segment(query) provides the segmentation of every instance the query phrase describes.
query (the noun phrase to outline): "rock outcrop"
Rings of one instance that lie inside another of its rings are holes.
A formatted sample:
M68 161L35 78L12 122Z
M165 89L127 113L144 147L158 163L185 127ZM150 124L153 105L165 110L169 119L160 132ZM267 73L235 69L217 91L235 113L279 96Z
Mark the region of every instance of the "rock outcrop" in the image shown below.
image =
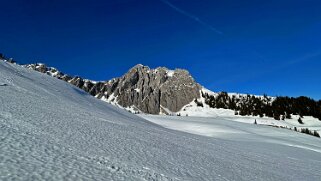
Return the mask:
M129 107L133 105L145 113L157 114L161 112L177 112L184 106L200 96L200 87L194 80L186 70L178 69L174 71L168 69L164 67L160 67L156 69L150 69L149 67L141 65L137 65L131 69L123 76L114 82L116 88L113 94L117 99L117 103L125 107Z
M132 107L135 110L145 112L143 113L156 114L163 113L168 114L179 111L183 106L200 97L200 91L201 87L192 77L187 70L180 69L170 70L164 67L160 67L155 69L151 69L148 67L140 64L133 67L125 74L122 77L103 82L97 82L81 78L77 76L73 77L60 72L56 69L42 64L28 64L30 65L25 65L26 67L52 76L70 83L84 90L94 96L105 101L112 102L126 108Z

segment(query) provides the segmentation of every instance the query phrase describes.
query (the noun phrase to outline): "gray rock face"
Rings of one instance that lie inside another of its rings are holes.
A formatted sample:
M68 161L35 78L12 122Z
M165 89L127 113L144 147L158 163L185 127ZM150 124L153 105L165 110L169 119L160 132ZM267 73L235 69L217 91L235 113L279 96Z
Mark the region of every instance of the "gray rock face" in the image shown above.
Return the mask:
M156 69L150 69L149 67L141 65L137 65L129 70L123 77L119 78L117 83L118 85L113 95L116 96L119 104L125 107L128 107L133 105L145 113L159 114L161 110L165 111L167 109L170 111L175 112L179 111L182 107L200 96L200 85L196 83L190 75L188 71L179 69L172 71L164 67L160 67Z
M111 101L124 107L133 107L145 113L158 114L161 112L165 113L176 112L180 110L183 106L200 97L200 92L201 86L196 83L188 71L182 69L170 70L164 67L161 67L154 69L139 64L130 69L126 74L119 78L117 78L104 82L97 82L83 79L79 77L72 77L58 71L57 69L49 67L43 64L30 64L25 67L53 76L70 83L84 90L94 96L101 99Z

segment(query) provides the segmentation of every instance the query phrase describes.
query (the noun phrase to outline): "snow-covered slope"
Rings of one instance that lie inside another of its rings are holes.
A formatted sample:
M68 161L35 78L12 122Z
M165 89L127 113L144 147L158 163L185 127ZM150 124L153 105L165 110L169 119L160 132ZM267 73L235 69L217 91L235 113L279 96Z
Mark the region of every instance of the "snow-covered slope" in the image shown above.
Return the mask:
M247 134L247 141L240 141L242 133L238 140L200 136L164 128L97 99L89 95L83 91L65 82L43 74L12 64L0 62L0 180L316 180L320 179L321 154L313 150L265 141L266 137L257 138L256 134ZM315 146L317 151L320 147L319 139L287 131L283 133L293 137L293 139L304 137L304 141ZM272 128L266 128L267 132L272 131ZM252 125L250 129L256 129ZM258 141L249 141L253 139Z
M298 115L291 115L291 119L277 120L271 117L249 116L245 116L235 115L235 111L229 109L215 108L210 108L208 104L205 103L205 99L201 96L197 101L203 105L198 107L197 102L193 101L183 107L180 111L171 113L172 115L176 115L194 117L202 117L216 119L221 119L233 121L246 123L253 124L256 119L258 124L268 125L273 126L280 126L293 129L296 127L299 132L303 128L307 128L310 130L319 132L321 135L321 121L311 116L305 116L301 118L304 124L300 124L298 121L299 117ZM229 96L235 96L240 99L247 96L246 94L228 93ZM207 89L203 88L201 91L208 94L212 95L217 96L217 94ZM274 97L267 97L272 101L276 98ZM262 96L255 95L256 97L264 99L264 97Z
M186 132L194 134L217 138L228 140L247 142L252 142L257 143L266 142L302 148L315 151L321 153L321 140L318 138L309 139L310 136L305 134L299 133L289 129L279 128L278 129L270 127L270 121L268 124L262 120L257 120L258 124L253 124L254 120L253 118L251 119L242 117L241 116L239 120L234 117L225 117L221 116L217 117L193 117L171 116L142 115L141 115L140 116L152 122L163 126L172 129ZM288 126L285 122L284 127ZM248 124L251 120L251 125ZM321 126L320 124L317 126Z

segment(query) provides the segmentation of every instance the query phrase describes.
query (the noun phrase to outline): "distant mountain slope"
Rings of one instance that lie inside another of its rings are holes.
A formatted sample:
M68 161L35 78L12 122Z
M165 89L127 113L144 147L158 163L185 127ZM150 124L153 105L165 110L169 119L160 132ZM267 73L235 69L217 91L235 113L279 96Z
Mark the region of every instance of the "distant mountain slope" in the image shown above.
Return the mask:
M261 96L246 94L242 94L222 92L217 93L207 90L195 81L188 71L182 69L170 70L164 67L159 67L154 70L140 64L136 65L121 77L106 81L100 81L100 82L84 79L78 76L69 76L52 67L47 67L45 64L37 63L33 64L23 65L26 67L52 76L70 83L82 89L92 95L102 100L124 108L134 113L141 112L151 114L156 114L179 115L188 107L195 105L200 108L207 104L209 108L218 109L229 109L235 111L235 115L247 116L272 117L277 120L290 119L296 115L300 115L300 119L296 120L305 124L301 120L306 116L312 116L317 119L321 120L321 100L315 101L307 97L289 98L291 97L272 97L265 95ZM204 109L203 112L208 109Z
M111 80L102 82L98 82L82 78L78 76L73 77L63 73L52 67L48 67L44 64L40 63L23 65L26 67L52 76L70 83L84 90L94 96L105 101L121 106L135 112L142 112L152 114L175 114L183 109L183 107L195 101L202 100L204 104L211 105L210 98L217 98L221 103L217 105L220 108L234 109L234 107L230 107L229 98L235 97L235 106L239 106L246 103L248 95L231 93L224 95L228 97L222 97L223 93L215 93L204 88L202 86L195 82L191 75L187 71L182 69L170 70L164 67L160 67L155 69L150 69L149 67L138 64L132 68L120 78L115 78ZM266 96L254 96L266 104L272 103L275 98Z
M280 139L284 136L291 140L288 145L271 142L264 137L245 131L249 129L263 130L272 134L277 131L272 128L259 129L261 125L243 125L239 124L232 129L240 127L245 134L241 134L237 141L222 138L218 139L190 134L178 131L170 130L149 122L126 111L96 99L80 89L65 82L20 66L0 61L0 105L0 180L220 180L318 180L321 176L320 172L321 160L320 153L304 147L300 148L291 146L294 140L305 138L304 142L295 145L309 144L308 148L314 147L321 148L319 139L287 130L277 130L282 133ZM195 121L201 123L201 119L194 118ZM242 135L247 138L242 141Z

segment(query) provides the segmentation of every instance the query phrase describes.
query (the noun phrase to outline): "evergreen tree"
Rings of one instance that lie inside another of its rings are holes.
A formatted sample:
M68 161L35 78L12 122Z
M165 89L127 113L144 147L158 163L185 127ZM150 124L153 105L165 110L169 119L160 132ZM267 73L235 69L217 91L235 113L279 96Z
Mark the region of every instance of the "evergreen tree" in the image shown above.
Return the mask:
M290 113L286 113L286 119L291 119L291 114Z
M298 121L300 124L304 124L300 116L298 120Z
M280 115L277 113L274 114L274 119L276 120L280 120Z

